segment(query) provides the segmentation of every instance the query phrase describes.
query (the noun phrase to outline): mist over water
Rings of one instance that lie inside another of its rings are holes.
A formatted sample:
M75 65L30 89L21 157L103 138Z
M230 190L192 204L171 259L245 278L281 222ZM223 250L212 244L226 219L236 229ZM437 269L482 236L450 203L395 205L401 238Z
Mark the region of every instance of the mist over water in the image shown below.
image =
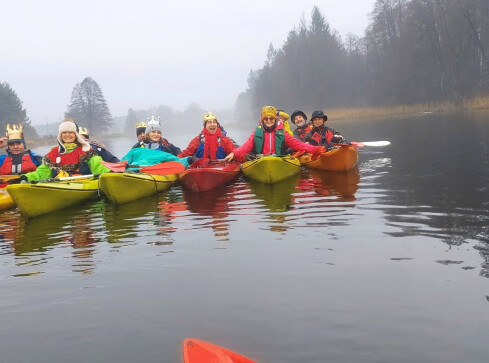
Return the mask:
M260 362L485 362L489 354L487 344L489 255L488 124L486 115L448 114L437 113L394 120L328 123L352 141L389 140L391 145L360 149L358 168L345 174L305 170L298 176L272 186L240 179L227 186L201 194L190 192L175 184L168 192L116 207L102 199L28 220L15 209L0 214L0 291L0 348L4 362L52 361L181 362L180 344L186 336L196 337L230 348ZM135 142L135 138L102 140L118 157L124 155ZM165 134L171 142L183 148L194 134ZM229 128L229 135L241 144L250 133Z

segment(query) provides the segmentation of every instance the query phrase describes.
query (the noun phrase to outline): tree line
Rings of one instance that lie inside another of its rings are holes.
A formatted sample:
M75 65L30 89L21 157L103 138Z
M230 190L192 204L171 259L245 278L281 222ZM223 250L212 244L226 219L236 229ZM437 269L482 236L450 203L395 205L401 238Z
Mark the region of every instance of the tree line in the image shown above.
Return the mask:
M255 111L265 104L272 104L288 110L300 108L307 110L336 107L367 107L401 105L446 101L458 103L469 97L486 94L489 90L489 0L376 0L370 15L370 21L363 38L349 34L343 38L331 28L317 6L313 8L309 24L303 17L298 26L291 30L282 47L276 50L271 43L263 68L249 71L248 89L239 95L236 105L240 118L248 117L246 110L251 106Z

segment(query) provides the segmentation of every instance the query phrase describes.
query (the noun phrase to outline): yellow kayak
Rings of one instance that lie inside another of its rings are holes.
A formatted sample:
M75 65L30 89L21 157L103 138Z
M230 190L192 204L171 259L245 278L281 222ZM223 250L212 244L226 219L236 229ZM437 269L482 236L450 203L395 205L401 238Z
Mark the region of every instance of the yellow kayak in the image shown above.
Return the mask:
M286 179L300 172L301 166L299 159L288 156L278 157L280 156L262 156L253 160L244 162L242 165L242 171L245 176L251 179L259 181L263 183L275 183Z
M336 147L331 150L324 153L318 158L316 160L312 160L312 154L305 154L299 157L301 164L306 167L314 169L318 169L330 171L346 171L352 169L358 161L358 151L354 146L348 145Z
M1 188L0 191L0 211L3 211L15 207L15 203L11 196L6 190L5 188Z
M141 173L105 173L100 176L100 188L108 199L113 203L118 204L122 204L169 189L171 185L178 180L178 174L161 175Z
M98 196L98 182L97 178L91 177L87 179L77 179L47 182L43 182L8 185L6 189L13 199L22 213L28 217L33 217L75 205Z

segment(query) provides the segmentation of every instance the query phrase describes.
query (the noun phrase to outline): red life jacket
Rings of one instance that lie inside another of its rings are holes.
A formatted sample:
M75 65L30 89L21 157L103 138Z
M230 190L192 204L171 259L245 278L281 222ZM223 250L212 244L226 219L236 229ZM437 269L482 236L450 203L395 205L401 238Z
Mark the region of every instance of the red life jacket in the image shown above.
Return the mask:
M12 164L12 156L6 156L3 163L0 168L0 174L2 175L17 174L21 174L29 172L36 170L37 167L34 163L29 153L25 153L27 154L22 155L21 164Z
M314 140L314 142L309 142L313 145L315 145L322 146L320 145L326 146L331 143L331 141L334 135L329 129L329 128L322 126L324 127L317 128L313 128L313 132L311 136L311 140Z

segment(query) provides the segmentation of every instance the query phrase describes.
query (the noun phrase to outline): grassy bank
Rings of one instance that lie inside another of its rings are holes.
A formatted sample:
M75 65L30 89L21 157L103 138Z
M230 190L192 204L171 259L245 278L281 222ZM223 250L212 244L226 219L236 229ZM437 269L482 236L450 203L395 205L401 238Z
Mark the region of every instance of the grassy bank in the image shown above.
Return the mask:
M377 119L388 118L396 118L420 114L440 112L469 111L479 111L484 110L489 111L489 95L487 96L482 96L464 100L462 103L449 102L420 104L414 105L401 105L389 107L357 108L334 108L327 110L328 119L333 120L340 120L344 121L349 120Z

